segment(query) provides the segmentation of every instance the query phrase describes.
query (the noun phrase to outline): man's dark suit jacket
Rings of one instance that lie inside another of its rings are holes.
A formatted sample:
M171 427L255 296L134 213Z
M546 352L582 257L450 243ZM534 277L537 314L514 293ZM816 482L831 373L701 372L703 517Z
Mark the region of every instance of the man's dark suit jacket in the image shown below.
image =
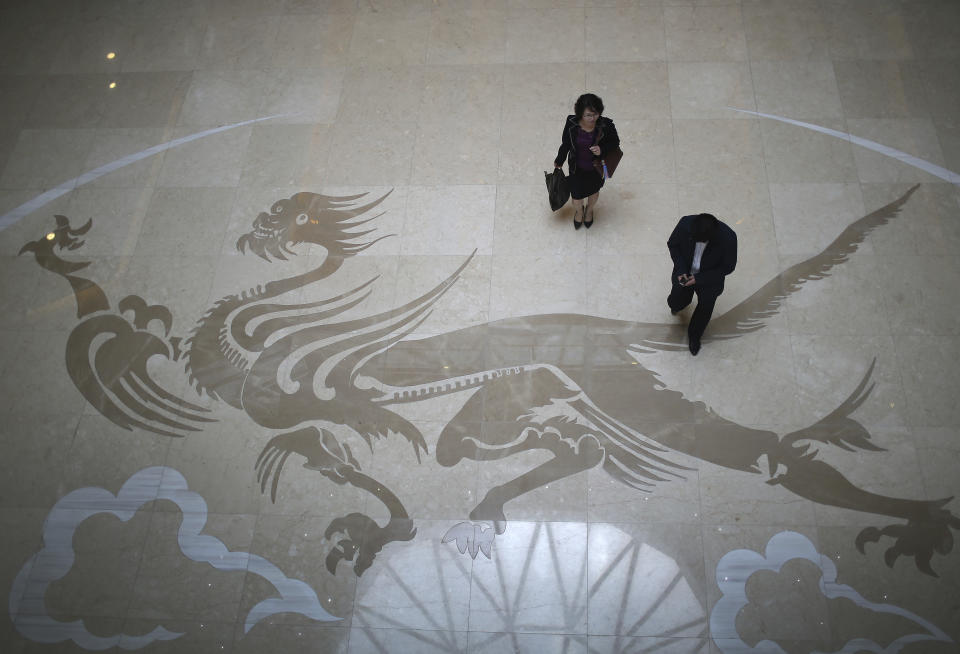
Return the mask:
M724 290L724 277L734 271L737 259L737 238L735 232L723 222L718 220L715 232L705 249L701 258L700 272L695 275L696 279L695 289L714 292L718 295ZM695 243L692 230L696 216L690 215L681 218L668 240L668 246L674 265L671 279L673 284L677 284L677 277L682 274L689 274L693 262Z

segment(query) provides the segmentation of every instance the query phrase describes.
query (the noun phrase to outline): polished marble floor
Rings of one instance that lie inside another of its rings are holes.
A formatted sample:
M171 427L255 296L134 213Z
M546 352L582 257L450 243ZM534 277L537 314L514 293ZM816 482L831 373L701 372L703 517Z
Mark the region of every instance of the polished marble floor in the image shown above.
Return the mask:
M5 654L95 651L224 652L677 654L681 653L960 652L960 372L960 176L960 2L945 0L6 0L0 8L0 437L3 447L0 493L0 650ZM587 90L601 96L622 140L624 162L603 189L592 229L573 230L571 206L551 213L544 184L575 98ZM691 310L670 314L667 238L681 215L711 211L738 233L739 255L697 357L687 351L685 329Z

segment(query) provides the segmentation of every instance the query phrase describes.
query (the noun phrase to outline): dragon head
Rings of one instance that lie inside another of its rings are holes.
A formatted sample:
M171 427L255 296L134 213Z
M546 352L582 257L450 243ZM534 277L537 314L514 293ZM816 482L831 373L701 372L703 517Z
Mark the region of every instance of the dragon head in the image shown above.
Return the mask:
M272 205L269 213L261 212L253 222L253 229L239 238L236 245L239 251L246 252L247 248L269 262L271 254L274 258L284 260L295 253L290 247L306 242L322 246L327 250L328 256L351 256L367 248L388 235L372 240L361 240L375 229L348 231L375 218L381 214L358 220L356 218L379 204L393 191L389 192L367 204L357 205L356 201L366 196L366 193L357 195L336 197L307 192L300 192L286 199L279 200Z

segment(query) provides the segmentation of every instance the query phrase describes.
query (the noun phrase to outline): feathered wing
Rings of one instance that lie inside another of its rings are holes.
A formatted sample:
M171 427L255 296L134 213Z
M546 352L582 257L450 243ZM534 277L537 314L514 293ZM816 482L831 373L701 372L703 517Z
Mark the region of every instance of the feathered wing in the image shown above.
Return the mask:
M101 414L122 428L129 430L135 427L161 435L177 437L202 429L203 424L216 421L207 415L208 410L183 399L153 378L148 362L155 356L174 362L179 356L178 340L168 337L172 319L168 308L157 305L149 306L140 297L130 296L120 302L120 311L124 314L132 311L132 320L122 315L100 313L90 316L75 327L68 338L66 356L68 373L78 390ZM156 321L164 328L162 338L149 330L150 324Z
M897 215L902 207L920 185L911 188L896 200L859 219L849 226L819 254L792 266L767 283L751 296L720 317L710 321L709 337L720 339L734 338L764 328L766 319L778 313L788 297L802 288L803 284L809 281L818 280L828 276L834 267L847 261L863 242L869 233L888 222Z
M472 259L472 254L459 268L428 292L398 308L371 316L338 322L321 321L317 323L297 326L275 339L256 360L251 369L245 389L258 389L257 393L244 392L244 408L262 425L272 429L286 429L320 419L349 427L369 441L392 432L405 436L412 444L416 453L426 450L426 444L418 429L407 420L372 401L382 391L358 386L357 379L364 363L408 335L427 318L433 305L454 283ZM348 299L359 288L343 296Z
M806 282L818 280L828 276L834 267L847 261L863 242L868 234L875 229L886 224L897 215L902 207L919 186L914 186L896 200L857 220L849 226L820 253L787 269L766 283L752 295L721 316L712 319L706 335L712 339L726 339L735 338L762 329L767 319L777 314L788 297L801 289ZM649 353L653 351L672 351L686 349L686 330L679 325L643 324L638 326L643 336L630 338L630 349L638 353Z

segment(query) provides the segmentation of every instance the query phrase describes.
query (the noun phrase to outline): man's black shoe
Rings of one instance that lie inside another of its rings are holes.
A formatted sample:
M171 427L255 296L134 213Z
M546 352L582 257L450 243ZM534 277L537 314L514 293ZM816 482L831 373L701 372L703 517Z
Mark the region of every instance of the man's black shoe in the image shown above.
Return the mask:
M701 344L699 340L690 340L689 345L689 349L692 355L695 356L697 355L701 348Z

